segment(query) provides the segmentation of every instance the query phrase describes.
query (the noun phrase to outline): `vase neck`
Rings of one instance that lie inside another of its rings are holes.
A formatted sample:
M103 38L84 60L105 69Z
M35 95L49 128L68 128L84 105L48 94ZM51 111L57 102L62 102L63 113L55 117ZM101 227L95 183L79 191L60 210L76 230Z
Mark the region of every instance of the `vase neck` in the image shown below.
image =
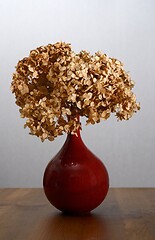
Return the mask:
M68 137L73 139L77 139L81 140L81 131L79 127L75 132L74 134L70 133L69 132Z
M76 129L75 134L71 134L72 137L76 137L77 139L77 137L81 139L81 127L79 126L77 130ZM78 123L80 123L80 117L79 114L76 118Z
M70 141L77 142L77 141L82 142L81 133L81 127L80 125L74 133L69 133L66 140L68 141L66 142ZM76 122L79 123L80 123L80 118L79 114L76 118Z

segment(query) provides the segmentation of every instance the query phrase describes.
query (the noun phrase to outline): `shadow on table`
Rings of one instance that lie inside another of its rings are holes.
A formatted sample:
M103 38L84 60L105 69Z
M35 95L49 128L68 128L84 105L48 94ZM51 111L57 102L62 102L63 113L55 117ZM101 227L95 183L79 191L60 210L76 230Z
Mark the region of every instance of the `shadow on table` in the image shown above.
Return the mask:
M53 215L45 219L43 224L41 224L42 229L42 233L44 231L46 235L46 240L49 239L61 240L62 239L82 239L86 240L89 239L103 239L103 236L107 236L107 223L104 219L99 216L93 214L89 214L80 216L73 216L60 213Z

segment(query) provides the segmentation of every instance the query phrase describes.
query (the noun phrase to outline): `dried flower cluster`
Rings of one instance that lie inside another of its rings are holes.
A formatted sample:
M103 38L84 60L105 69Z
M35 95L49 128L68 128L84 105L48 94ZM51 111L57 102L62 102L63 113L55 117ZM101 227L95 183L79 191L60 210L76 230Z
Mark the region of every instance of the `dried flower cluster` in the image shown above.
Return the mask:
M40 137L43 142L46 139L52 140L59 135L61 135L65 132L74 134L80 126L77 116L85 116L87 119L87 124L99 123L101 119L105 120L109 118L111 113L115 113L118 119L128 119L140 108L138 103L136 103L136 98L132 91L134 83L130 78L128 74L124 71L122 63L116 59L108 57L107 55L97 52L94 56L85 51L81 51L78 55L73 52L70 45L59 41L58 43L40 47L31 51L29 56L18 62L11 86L12 91L16 97L16 103L20 108L21 118L27 118L25 126L29 127L32 134Z

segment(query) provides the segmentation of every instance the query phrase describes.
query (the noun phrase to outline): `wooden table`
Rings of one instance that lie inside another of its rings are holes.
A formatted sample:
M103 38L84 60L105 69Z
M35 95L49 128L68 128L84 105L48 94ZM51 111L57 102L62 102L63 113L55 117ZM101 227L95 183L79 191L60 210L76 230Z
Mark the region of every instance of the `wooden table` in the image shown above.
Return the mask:
M45 197L42 189L0 189L0 240L78 240L155 240L155 189L110 189L106 200L96 209L90 214L82 216L70 216L64 215L49 204Z

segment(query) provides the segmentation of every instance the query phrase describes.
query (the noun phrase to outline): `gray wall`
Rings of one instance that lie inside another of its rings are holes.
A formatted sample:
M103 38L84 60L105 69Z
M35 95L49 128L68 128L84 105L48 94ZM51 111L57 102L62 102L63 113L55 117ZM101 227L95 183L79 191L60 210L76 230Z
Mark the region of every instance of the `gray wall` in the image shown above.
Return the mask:
M92 126L85 126L85 119L83 119L83 126L82 137L87 146L97 155L103 160L109 172L111 187L155 187L155 150L154 146L155 138L155 78L155 0L149 0L81 0L76 1L72 0L6 0L4 1L0 0L0 116L0 187L38 187L42 186L42 177L44 169L48 162L52 157L60 148L65 140L66 136L59 137L53 142L47 141L43 143L38 139L29 135L27 130L23 129L24 120L19 118L18 108L14 102L15 100L9 89L14 68L17 62L20 59L28 55L30 50L42 45L55 42L60 40L72 43L73 49L77 52L82 49L88 50L92 53L99 50L123 61L125 65L125 69L129 71L136 84L134 90L138 99L141 103L141 111L135 115L132 119L126 122L117 122L114 117L105 122Z

